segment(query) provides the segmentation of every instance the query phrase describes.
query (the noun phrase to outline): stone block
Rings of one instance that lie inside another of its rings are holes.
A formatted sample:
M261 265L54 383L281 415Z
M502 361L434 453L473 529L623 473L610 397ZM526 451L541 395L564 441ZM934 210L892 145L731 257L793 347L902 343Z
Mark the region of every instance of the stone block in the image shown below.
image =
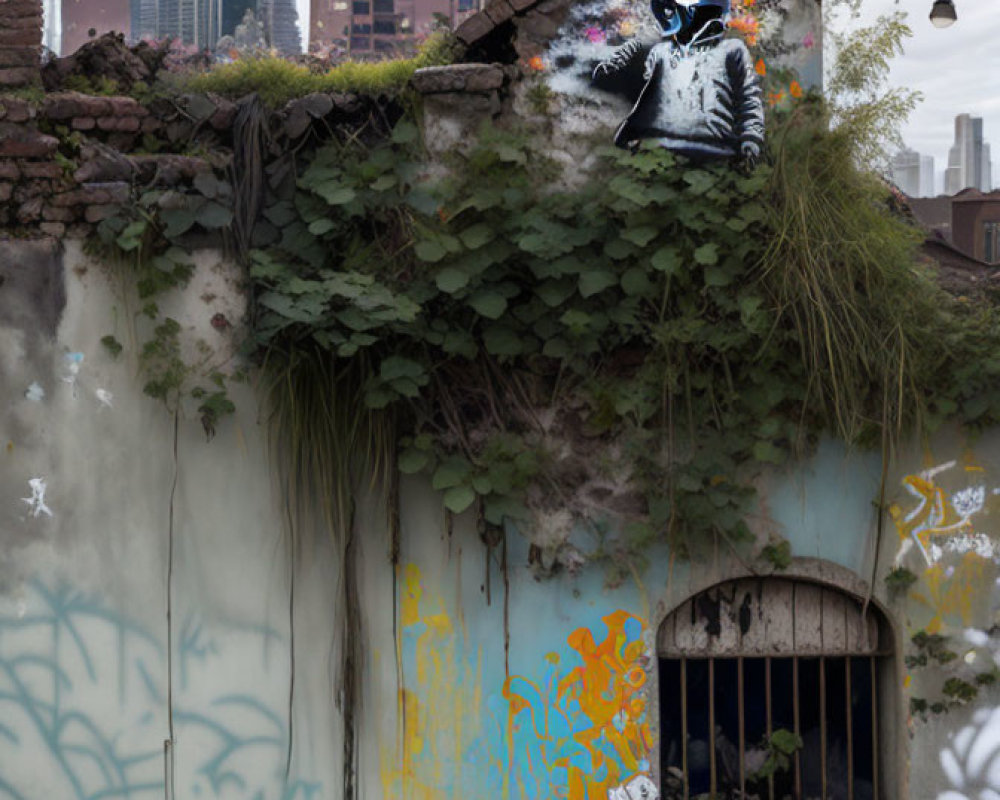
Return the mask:
M47 221L62 222L69 222L75 220L75 215L71 208L61 207L57 207L46 204L42 210L42 218Z
M471 16L459 25L455 32L456 37L467 46L474 44L483 38L494 29L495 25L491 19L483 12L480 12Z
M491 0L486 6L484 10L486 14L495 25L499 25L514 16L515 10L508 0Z
M17 162L8 160L0 161L0 180L17 181L21 178L21 172Z
M114 116L97 118L97 126L100 130L109 131L136 132L140 130L141 126L140 120L136 117L126 116L118 117Z
M410 84L421 94L433 94L453 92L486 92L498 89L504 84L504 72L500 66L487 64L458 64L452 65L419 69L414 74Z
M63 238L66 234L66 225L61 222L55 222L47 221L39 224L39 229L41 233L58 238Z
M87 95L76 92L64 92L56 93L47 96L42 108L42 115L53 121L70 119L76 117L96 117L108 116L113 112L109 99Z
M40 72L38 68L32 67L19 67L17 68L0 68L0 86L24 86L34 84L40 82Z
M17 213L17 220L22 224L30 224L36 222L40 219L43 206L43 199L39 196L26 201L19 206Z
M93 117L85 116L74 117L71 122L71 127L75 130L83 131L92 130L96 127L96 121Z
M22 99L8 96L0 96L0 118L9 122L25 122L32 118L34 114L34 110L30 103Z
M25 125L4 122L0 122L0 157L43 158L52 154L58 147L58 141L55 137L43 134L35 129Z
M23 47L40 46L42 41L41 28L29 27L23 28L0 28L0 47Z
M105 219L115 215L120 207L113 205L93 205L86 207L84 215L86 222L93 224L98 223Z
M24 177L30 179L58 179L63 177L63 172L62 168L58 163L50 161L40 162L30 162L26 161L21 163L21 172Z
M58 194L51 198L51 205L62 208L74 206L99 205L126 202L129 197L129 184L122 182L111 182L107 183L93 183L83 184L80 188Z
M149 115L149 110L136 100L130 97L111 97L106 99L111 108L112 115L120 117L136 117L141 118Z
M40 60L38 50L32 47L24 48L16 48L9 47L5 48L0 48L0 68L33 67L37 68Z
M11 199L13 192L13 184L5 182L0 182L0 202L5 203Z

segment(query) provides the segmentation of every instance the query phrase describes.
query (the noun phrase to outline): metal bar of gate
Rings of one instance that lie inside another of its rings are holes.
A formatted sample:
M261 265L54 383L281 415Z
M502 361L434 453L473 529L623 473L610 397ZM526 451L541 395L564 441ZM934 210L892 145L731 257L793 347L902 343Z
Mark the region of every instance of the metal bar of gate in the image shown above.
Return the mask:
M826 689L825 658L821 656L819 662L820 704L820 739L821 745L820 749L821 765L821 794L822 800L826 800L827 796L827 741L826 718Z
M852 696L851 656L845 656L845 694L847 741L847 784L848 800L854 800L854 788L853 781L854 777L853 754Z
M800 720L799 691L799 660L797 656L793 656L793 713L794 729L796 736L801 737ZM802 800L802 784L800 748L796 750L794 758L795 764L795 794L796 800Z
M715 798L717 791L716 754L715 731L715 707L714 694L715 662L714 658L709 658L708 662L709 672L709 721L710 775L710 797Z
M872 742L873 776L872 781L873 785L872 794L873 800L878 800L880 794L878 733L878 700L876 667L875 656L870 656L871 690Z
M682 726L682 760L683 782L683 794L684 800L689 800L688 746L687 688L687 660L682 658L681 663L681 704Z
M771 680L771 657L765 657L765 676L766 724L766 733L769 745L773 730L772 709ZM774 779L773 775L768 775L768 800L774 800Z
M745 723L744 700L745 696L744 675L744 660L741 655L738 659L738 719L739 729L738 733L739 759L739 778L740 794L741 798L745 796L746 791L745 784Z

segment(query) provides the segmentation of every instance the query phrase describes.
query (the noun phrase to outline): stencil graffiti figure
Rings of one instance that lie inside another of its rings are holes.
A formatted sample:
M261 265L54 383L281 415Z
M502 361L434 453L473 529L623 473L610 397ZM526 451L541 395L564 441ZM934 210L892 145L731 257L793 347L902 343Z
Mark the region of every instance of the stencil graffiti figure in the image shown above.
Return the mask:
M33 478L29 480L29 485L31 492L31 496L27 498L22 498L22 502L28 504L30 511L30 515L35 518L42 514L52 517L53 513L46 504L45 499L47 484L43 478Z
M731 0L651 0L651 10L662 32L662 40L651 46L632 40L595 67L591 84L600 89L636 97L636 86L641 86L634 106L615 134L615 145L631 148L644 139L657 140L661 146L696 160L731 158L753 164L761 155L764 138L764 114L760 83L747 47L739 38L724 38Z

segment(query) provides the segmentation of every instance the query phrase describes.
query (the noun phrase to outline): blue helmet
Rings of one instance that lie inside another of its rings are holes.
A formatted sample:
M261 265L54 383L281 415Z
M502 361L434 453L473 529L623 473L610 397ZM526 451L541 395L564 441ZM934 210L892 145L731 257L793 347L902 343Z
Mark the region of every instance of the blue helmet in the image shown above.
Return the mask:
M697 18L703 25L713 19L718 19L721 25L730 11L730 0L651 0L651 9L660 26L664 36L673 36L688 30Z

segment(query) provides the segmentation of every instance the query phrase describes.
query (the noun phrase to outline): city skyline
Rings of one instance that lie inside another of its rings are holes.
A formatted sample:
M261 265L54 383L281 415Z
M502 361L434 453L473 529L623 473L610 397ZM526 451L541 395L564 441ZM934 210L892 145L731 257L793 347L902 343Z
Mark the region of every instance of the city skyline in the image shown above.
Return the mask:
M942 193L949 152L954 143L954 118L963 113L982 118L985 144L1000 135L1000 95L987 91L989 84L979 77L1000 74L1000 48L995 47L995 27L996 9L993 3L960 2L956 4L958 20L948 28L935 28L928 19L930 0L864 0L859 24L872 25L879 16L901 11L908 14L907 22L914 34L905 42L903 55L892 59L889 80L890 85L919 91L924 99L913 112L901 132L906 147L935 159L935 194ZM997 185L995 173L991 184Z

